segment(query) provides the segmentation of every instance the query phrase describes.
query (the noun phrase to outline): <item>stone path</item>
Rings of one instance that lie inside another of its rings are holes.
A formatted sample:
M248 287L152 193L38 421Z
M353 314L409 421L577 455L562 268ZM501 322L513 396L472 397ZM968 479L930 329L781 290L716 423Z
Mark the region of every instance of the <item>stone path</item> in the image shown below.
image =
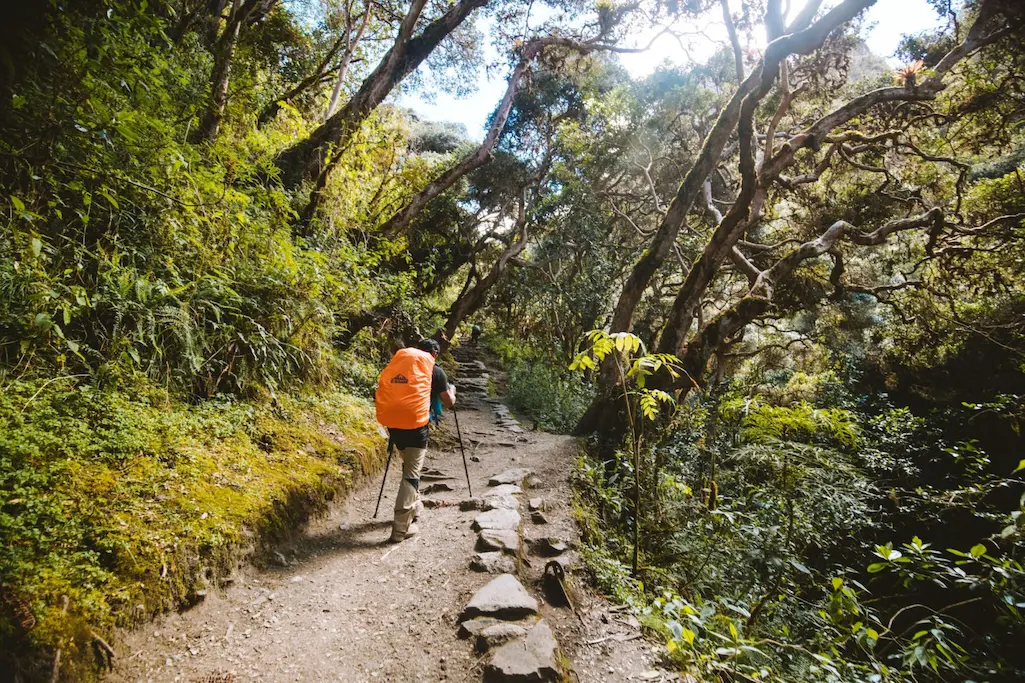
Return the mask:
M487 392L501 385L501 377L489 371L469 347L456 348L459 415L474 496L468 494L452 416L446 414L441 432L434 433L422 479L425 506L418 536L396 545L388 544L390 508L401 475L394 465L389 473L380 517L371 519L381 481L376 477L358 486L352 496L287 544L268 551L266 568L242 568L228 584L212 587L203 603L184 613L167 615L118 639L116 668L109 681L343 681L347 683L436 681L537 681L568 680L606 682L681 680L658 666L659 648L641 637L639 625L622 607L611 605L588 588L580 566L569 479L578 446L572 438L523 430L513 413Z

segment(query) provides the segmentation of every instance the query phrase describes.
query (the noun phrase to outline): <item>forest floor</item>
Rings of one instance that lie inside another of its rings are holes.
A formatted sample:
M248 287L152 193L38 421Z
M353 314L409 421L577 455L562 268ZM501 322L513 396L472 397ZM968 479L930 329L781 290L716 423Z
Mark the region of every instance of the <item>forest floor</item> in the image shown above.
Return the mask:
M446 414L440 431L433 434L425 470L438 473L421 481L422 491L439 482L452 490L424 495L429 506L420 517L420 534L398 544L389 544L391 509L402 471L397 456L390 467L379 517L372 518L381 480L368 480L276 554L272 566L243 568L224 589L211 589L202 603L186 612L169 614L124 636L108 682L149 681L480 681L488 656L476 652L472 641L457 637L458 616L475 592L496 577L470 569L477 536L470 527L478 511L461 511L458 502L469 498L452 415ZM533 471L532 486L521 494L523 550L517 562L517 578L540 603L540 613L557 638L570 681L680 680L677 675L660 670L656 662L659 649L643 638L637 620L587 587L578 561L567 576L577 611L549 605L541 588L545 559L531 553L540 538L558 538L573 548L579 542L572 514L571 474L579 447L572 438L512 427L485 401L464 399L460 393L459 415L474 495L485 493L490 477L514 467ZM527 510L527 499L542 498L546 523L535 524Z

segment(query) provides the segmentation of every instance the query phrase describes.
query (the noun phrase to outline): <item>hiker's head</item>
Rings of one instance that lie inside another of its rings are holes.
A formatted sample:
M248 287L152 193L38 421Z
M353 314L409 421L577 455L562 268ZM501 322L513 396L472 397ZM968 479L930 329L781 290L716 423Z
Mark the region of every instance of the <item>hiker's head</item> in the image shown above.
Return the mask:
M440 345L438 341L428 338L424 338L417 343L416 348L429 353L436 357L440 352Z

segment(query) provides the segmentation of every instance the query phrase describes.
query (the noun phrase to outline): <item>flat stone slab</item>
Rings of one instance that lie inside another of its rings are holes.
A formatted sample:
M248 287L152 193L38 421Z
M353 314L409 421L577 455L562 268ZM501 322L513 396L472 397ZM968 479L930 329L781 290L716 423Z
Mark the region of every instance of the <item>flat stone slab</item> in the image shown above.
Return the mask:
M528 507L530 511L537 511L543 509L543 502L542 498L531 498L528 502Z
M537 525L548 524L548 520L542 512L536 509L535 511L531 513L531 521Z
M485 683L545 683L559 680L560 674L557 661L558 655L558 644L550 628L544 620L540 620L530 630L525 638L511 641L497 648L485 669L483 679Z
M504 622L486 627L476 635L476 649L482 653L486 652L511 640L525 638L529 632L529 626Z
M483 498L483 510L507 509L514 510L518 509L518 501L512 495L506 494L500 495L488 495Z
M500 551L493 551L489 552L476 553L471 560L470 564L470 568L475 571L494 574L503 574L515 572L516 566L514 558Z
M515 484L502 484L500 485L494 486L485 491L484 497L496 495L516 495L522 493L522 488Z
M517 511L512 509L499 508L484 512L477 516L474 521L472 527L474 531L501 529L514 531L518 529L521 521L521 517Z
M508 484L519 485L527 477L531 474L531 470L524 468L516 468L507 470L490 478L488 485L493 487Z
M500 551L505 553L514 555L518 554L521 542L519 534L513 530L485 530L480 532L477 543L478 550L483 551Z
M461 638L465 639L478 634L485 629L493 625L505 623L504 621L490 617L477 617L479 618L470 619L461 623L458 630L457 635Z
M479 617L491 617L511 621L534 615L538 613L538 601L529 594L516 577L511 574L501 574L478 591L471 599L459 617L460 622Z

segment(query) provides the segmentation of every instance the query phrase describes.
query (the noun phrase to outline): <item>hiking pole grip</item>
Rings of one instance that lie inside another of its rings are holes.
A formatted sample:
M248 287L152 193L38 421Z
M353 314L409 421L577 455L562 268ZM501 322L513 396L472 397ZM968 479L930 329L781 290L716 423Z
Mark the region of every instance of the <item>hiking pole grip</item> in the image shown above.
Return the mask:
M464 471L466 478L470 497L473 497L468 470L467 461L466 459L462 436L458 418L458 411L453 404L453 415L457 430L457 434L458 438L464 466Z
M382 499L393 451L394 441L391 435L389 435L386 464L385 470L378 499L373 518L376 519L379 511L379 507Z

